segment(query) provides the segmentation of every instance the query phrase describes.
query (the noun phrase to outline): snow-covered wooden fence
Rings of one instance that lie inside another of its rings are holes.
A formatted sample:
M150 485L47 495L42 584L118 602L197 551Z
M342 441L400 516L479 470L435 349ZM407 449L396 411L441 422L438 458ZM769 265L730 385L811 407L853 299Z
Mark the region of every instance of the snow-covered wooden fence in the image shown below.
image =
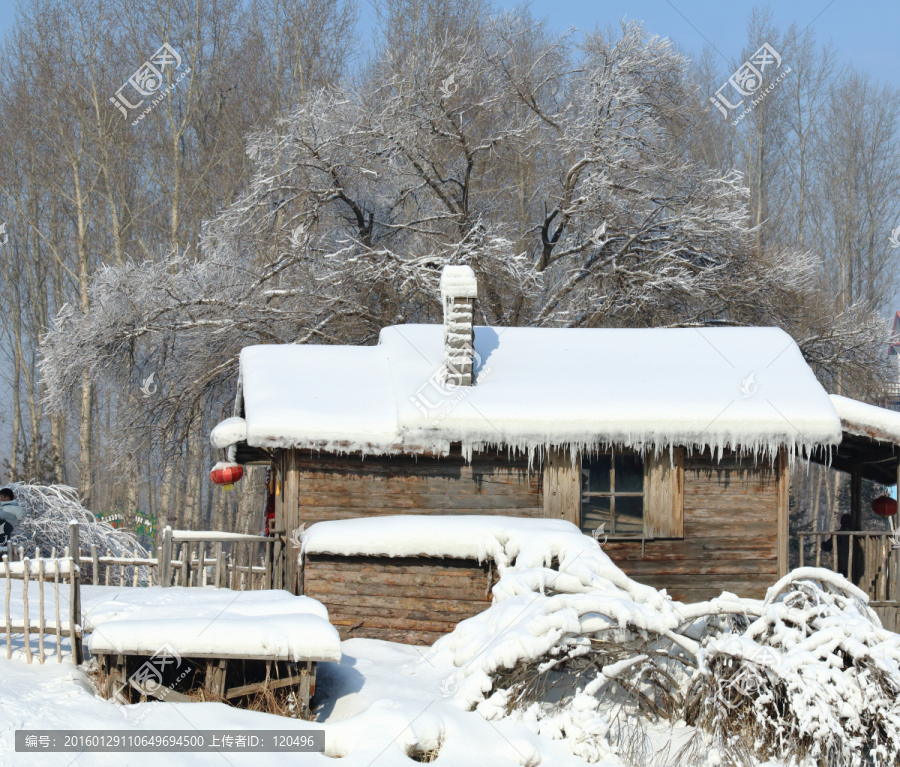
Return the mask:
M210 585L238 590L272 589L273 575L272 570L274 539L270 537L213 531L193 531L173 530L167 526L163 533L163 543L160 549L159 562L160 585L203 586ZM240 547L245 548L246 557L238 557ZM264 554L259 554L260 544L263 544ZM227 544L230 549L226 552L223 547ZM239 564L242 559L248 564Z
M270 537L213 531L188 531L165 528L162 542L156 557L115 555L109 550L103 555L93 543L89 553L79 550L79 526L74 522L70 525L71 549L79 552L77 559L82 577L91 585L130 587L153 586L212 586L237 590L256 590L272 588L274 539ZM16 560L16 552L11 552L11 560ZM263 554L258 553L262 544Z
M799 532L799 566L803 567L812 563L806 561L807 538L811 539L815 553L815 567L824 567L843 574L870 596L870 607L876 610L886 628L895 631L900 627L900 548L895 547L898 536L892 531L854 531L831 530L818 532Z
M34 655L31 644L31 634L37 634L37 656L41 665L46 661L45 635L55 636L57 661L62 662L61 637L70 637L72 661L76 664L83 662L80 580L79 566L69 552L77 550L77 524L73 523L71 530L73 545L66 548L62 557L57 557L55 548L48 559L41 557L39 548L34 558L24 557L24 550L19 551L21 561L10 561L8 554L3 555L0 571L0 579L5 580L5 606L2 630L6 635L6 654L9 659L12 654L12 634L23 634L27 663L32 663ZM13 580L22 582L21 601L22 615L18 614L18 598L13 611Z
M154 585L154 573L156 577L156 585L159 585L159 562L157 558L141 557L136 551L133 557L115 556L111 550L107 550L105 555L100 554L96 545L92 544L90 557L80 556L79 563L83 565L90 564L92 585L121 586L147 586Z

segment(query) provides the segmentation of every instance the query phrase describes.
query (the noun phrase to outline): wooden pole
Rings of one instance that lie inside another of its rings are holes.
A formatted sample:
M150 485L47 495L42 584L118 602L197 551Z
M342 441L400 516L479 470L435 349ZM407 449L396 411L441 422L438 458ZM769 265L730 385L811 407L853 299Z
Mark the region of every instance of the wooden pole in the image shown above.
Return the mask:
M39 662L42 666L45 661L44 632L45 630L44 607L44 561L41 556L40 549L36 549L38 568L39 602L39 616L38 620L39 636Z
M163 537L162 556L159 567L160 571L160 586L169 588L172 584L172 565L173 543L172 530L170 526L166 526L163 533Z
M92 571L93 569L92 578L92 582L94 586L99 585L99 569L100 567L98 550L96 544L91 544Z
M272 465L273 491L275 495L275 513L273 530L276 540L274 552L274 570L275 588L280 589L285 588L285 543L284 538L285 534L284 485L286 450L279 450Z
M223 545L221 541L215 543L215 579L214 584L216 589L222 588L222 581L224 566L224 558Z
M62 663L61 648L61 632L59 582L59 574L60 564L59 560L56 556L55 548L52 553L52 557L54 561L54 593L55 611L56 633L56 654L58 663Z
M70 613L72 617L70 628L70 637L72 649L73 660L78 666L84 661L80 637L75 627L82 623L81 610L79 564L79 553L80 549L79 536L79 524L73 520L70 524L70 550L72 558L70 579L71 587L71 598Z
M789 512L790 476L788 470L788 460L786 448L782 447L779 451L776 460L778 506L777 511L777 568L779 578L785 576L789 569L789 537L790 533Z
M73 520L69 522L70 542L70 552L76 566L78 565L79 561L80 553L79 526L77 521Z
M11 579L10 564L7 554L3 554L3 560L7 585L5 603L6 639L6 646L7 658L11 659L11 616L10 609Z
M284 524L285 534L288 535L299 527L299 452L294 449L290 449L285 452L285 467L283 489L284 497L283 504ZM289 542L286 546L284 561L284 588L293 594L298 594L297 561L297 553Z
M69 625L70 642L73 664L80 665L83 661L83 655L78 627L81 623L80 585L77 573L77 563L69 556L70 574Z
M862 481L861 466L857 460L851 464L850 481L850 499L851 529L855 531L863 530L861 495ZM865 590L865 572L870 566L870 559L867 555L865 537L859 539L858 545L862 545L859 552L862 556L857 559L856 573L848 570L848 579L852 582L859 585Z
M32 656L30 644L30 629L29 606L28 588L29 584L29 570L30 562L28 558L23 558L23 598L25 641L25 648L27 661L28 665L32 663Z

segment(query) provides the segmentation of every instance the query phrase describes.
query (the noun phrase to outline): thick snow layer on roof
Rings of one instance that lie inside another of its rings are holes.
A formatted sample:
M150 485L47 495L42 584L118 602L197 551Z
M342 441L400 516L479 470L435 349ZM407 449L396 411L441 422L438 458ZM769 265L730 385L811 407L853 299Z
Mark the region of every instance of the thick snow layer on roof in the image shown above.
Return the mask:
M88 645L92 653L125 652L150 656L165 644L183 656L216 656L217 653L299 660L337 661L341 657L339 633L328 621L327 609L319 602L307 597L296 597L282 591L235 592L225 589L152 587L120 590L113 599L85 600L85 630L92 632Z
M227 612L215 620L184 615L150 620L135 619L111 622L91 634L89 645L91 653L122 653L151 656L166 645L183 657L215 657L232 656L289 660L340 661L340 634L327 620L309 614L253 616L231 616Z
M580 544L587 545L591 542L571 523L565 520L520 518L501 516L450 515L403 515L326 521L313 524L304 534L304 550L308 553L322 553L352 556L392 556L397 557L420 556L502 560L504 548L515 540L513 557L519 557L524 547L540 538L542 553L546 548L546 541L555 541L575 533Z
M620 329L475 328L476 386L454 388L441 382L440 369L444 354L442 325L403 325L383 329L377 347L299 346L256 346L243 349L241 365L248 442L251 446L317 448L341 452L384 453L400 451L446 453L451 443L462 442L464 454L497 446L532 453L551 446L597 449L612 445L658 450L675 445L773 454L783 444L794 453L840 442L841 428L835 409L791 338L778 328Z
M245 441L247 437L247 424L244 418L236 417L232 417L224 420L217 425L212 431L210 437L210 441L213 447L218 448L225 448L238 442Z
M879 441L900 444L900 413L837 395L831 395L831 400L840 418L843 429L849 433L858 436L866 436Z
M259 447L271 447L332 445L337 449L343 445L367 452L384 452L400 437L387 357L381 347L302 345L260 345L243 348L240 359L248 444Z

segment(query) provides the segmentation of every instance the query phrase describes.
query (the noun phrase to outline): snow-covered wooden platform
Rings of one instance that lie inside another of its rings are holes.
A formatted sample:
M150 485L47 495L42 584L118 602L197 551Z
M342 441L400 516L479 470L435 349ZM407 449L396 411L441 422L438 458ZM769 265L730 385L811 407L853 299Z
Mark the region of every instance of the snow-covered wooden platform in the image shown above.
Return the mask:
M153 588L92 591L85 603L86 630L91 632L88 646L108 678L107 693L128 702L146 696L172 701L191 701L185 693L201 684L210 695L228 700L283 687L292 687L304 708L314 694L317 662L339 662L341 656L340 637L329 621L327 609L314 599L293 596L282 591L237 592L211 588Z

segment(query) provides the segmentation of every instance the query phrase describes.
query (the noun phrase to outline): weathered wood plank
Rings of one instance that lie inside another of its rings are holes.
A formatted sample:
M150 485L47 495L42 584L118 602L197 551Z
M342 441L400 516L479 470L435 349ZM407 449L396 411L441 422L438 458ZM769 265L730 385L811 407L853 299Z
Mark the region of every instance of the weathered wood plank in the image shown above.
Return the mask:
M407 630L449 633L456 627L457 621L440 621L425 619L421 620L405 617L378 615L358 615L337 613L333 616L329 615L332 624L339 629L343 626L353 626L365 628L373 628Z
M512 491L524 496L541 494L542 485L536 474L530 477L514 475L510 476L468 475L438 477L427 475L389 478L385 475L367 476L355 473L334 472L322 477L309 473L301 476L301 491L309 493L362 492L382 495L405 494L419 487L419 492L459 495L506 495Z
M422 646L430 646L446 634L439 632L424 632L405 630L370 628L360 628L349 631L338 630L342 640L357 637L376 639L398 643Z
M503 511L534 507L535 511L540 509L538 494L488 494L484 495L470 494L461 495L445 494L428 494L424 492L412 492L404 494L387 494L360 492L357 496L347 491L335 493L310 493L303 491L302 484L298 500L301 515L310 507L317 508L339 506L346 509L359 509L366 510L374 508L391 509L395 513L402 513L412 509L427 509L433 512L454 509L458 506L483 512L492 510Z
M580 526L580 466L579 459L573 460L569 450L549 449L543 472L543 516L554 519L563 519Z
M361 589L370 585L396 586L400 589L412 592L419 589L450 588L466 593L477 593L485 591L486 577L483 573L467 577L456 575L451 580L440 574L392 573L388 572L334 571L324 574L316 570L307 570L305 576L310 589L327 590L327 584L339 583L356 585Z
M656 561L643 562L639 561L623 561L618 563L621 569L627 574L642 580L641 576L651 576L666 577L673 575L731 574L738 575L775 575L777 571L777 558L767 560L755 559L745 560L723 561L705 559L695 560L682 560L669 562L663 565Z
M713 574L655 574L641 577L640 581L658 588L665 588L669 590L708 589L717 589L717 595L723 591L727 591L744 595L740 590L745 589L756 581L752 576L744 577L740 576L724 577ZM761 591L765 592L766 588L764 586ZM772 585L770 581L767 585Z
M439 510L435 509L406 509L401 511L395 508L347 510L342 507L304 507L304 513L299 520L309 527L317 522L338 519L348 519L371 518L383 516L395 516L399 514L438 515L448 514L459 515L479 515L506 516L518 518L543 518L543 510L539 507L496 510L457 508Z
M655 457L648 455L646 477L649 485L645 492L645 532L648 536L656 538L682 538L684 524L683 507L683 449L675 449L671 455L667 452Z
M306 567L310 570L328 570L405 573L442 574L448 577L461 576L465 577L477 573L487 574L489 567L487 562L479 564L475 560L450 558L384 557L342 557L338 555L306 554ZM426 562L434 562L437 564L422 564Z
M617 561L626 561L634 559L652 561L673 561L696 558L700 556L721 559L743 559L774 558L776 553L776 536L772 535L749 539L737 537L725 538L697 538L689 540L658 540L642 542L638 541L609 541L602 546L604 552Z
M786 449L782 447L779 451L777 458L778 493L777 514L777 530L778 544L777 548L778 556L778 577L781 578L787 574L789 567L789 502L790 474L788 468L788 458Z
M458 605L460 609L455 612L447 612L428 609L430 605L420 603L413 609L403 609L374 606L370 604L356 605L350 605L328 604L329 618L338 619L342 617L347 617L360 620L370 616L377 616L395 618L406 618L417 621L433 621L455 625L466 617L480 613L489 608L491 603L486 601L459 601Z
M454 588L450 586L408 587L400 587L386 584L368 583L354 583L330 582L323 580L307 583L307 595L321 600L323 595L330 594L381 596L389 596L399 593L408 593L424 600L439 599L464 600L472 600L477 592L471 588Z
M331 610L331 606L352 606L381 607L392 609L423 610L430 612L467 613L471 610L482 611L491 605L490 600L430 599L422 599L417 596L395 595L375 595L323 593L310 593L306 594L319 600Z
M489 479L518 477L524 480L539 481L535 466L529 467L527 458L507 459L503 457L489 459L474 457L471 466L460 458L418 458L369 456L364 461L326 456L319 458L304 458L301 453L296 464L298 469L305 477L324 480L335 473L345 476L402 478L407 477L415 478L425 476L457 478L472 477L479 481Z
M283 492L284 492L283 521L287 532L293 531L299 527L301 520L297 500L299 492L300 472L298 465L299 453L295 450L286 450L285 454ZM293 594L299 594L297 557L292 555L284 556L284 581L283 588Z

